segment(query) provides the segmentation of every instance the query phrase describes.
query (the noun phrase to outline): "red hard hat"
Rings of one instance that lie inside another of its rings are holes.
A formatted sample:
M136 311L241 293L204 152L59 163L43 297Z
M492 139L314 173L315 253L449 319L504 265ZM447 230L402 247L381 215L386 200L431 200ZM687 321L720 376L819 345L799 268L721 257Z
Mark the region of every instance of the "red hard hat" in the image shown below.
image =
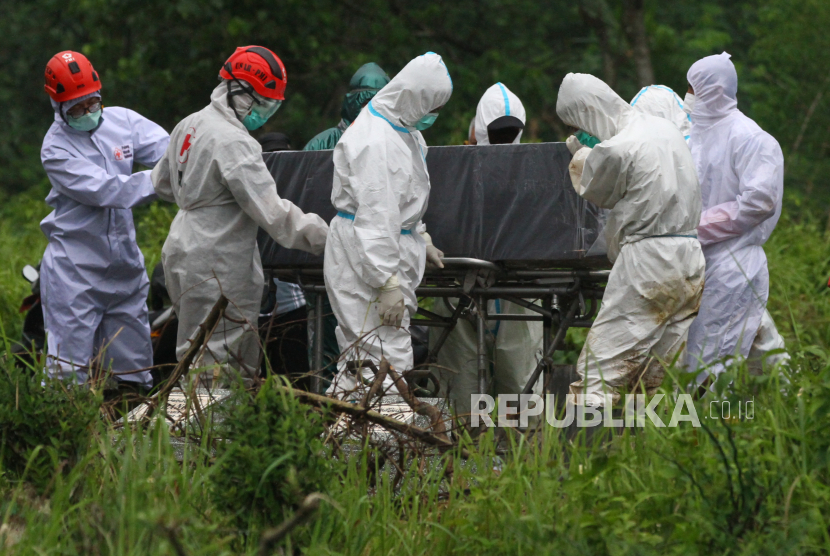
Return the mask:
M61 103L101 90L101 83L98 75L89 61L85 56L77 52L69 51L63 51L53 56L48 63L45 70L45 90L54 101Z
M258 46L238 47L221 68L219 75L224 79L238 79L249 83L257 93L266 98L278 100L284 100L284 94L287 83L287 76L282 61L269 49Z

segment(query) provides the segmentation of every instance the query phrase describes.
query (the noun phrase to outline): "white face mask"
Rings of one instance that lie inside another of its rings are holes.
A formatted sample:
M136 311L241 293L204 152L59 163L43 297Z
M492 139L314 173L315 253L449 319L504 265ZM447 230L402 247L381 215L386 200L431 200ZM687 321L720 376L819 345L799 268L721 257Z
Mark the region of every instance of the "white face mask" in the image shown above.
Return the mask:
M694 94L687 92L684 98L683 109L687 114L691 115L694 109L696 102L696 98Z

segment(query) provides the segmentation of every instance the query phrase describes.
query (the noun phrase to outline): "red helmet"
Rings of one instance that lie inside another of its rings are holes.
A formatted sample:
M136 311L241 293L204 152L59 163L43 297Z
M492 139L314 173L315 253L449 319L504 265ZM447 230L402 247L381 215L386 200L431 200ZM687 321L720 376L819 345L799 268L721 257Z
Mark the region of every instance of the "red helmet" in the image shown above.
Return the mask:
M86 57L78 52L64 51L52 56L45 69L45 90L54 101L61 103L101 90L101 83L99 77Z
M282 61L269 49L258 46L238 47L221 68L219 74L221 78L229 80L234 79L242 80L250 84L258 94L266 98L277 100L284 100L284 94L287 83L287 76Z

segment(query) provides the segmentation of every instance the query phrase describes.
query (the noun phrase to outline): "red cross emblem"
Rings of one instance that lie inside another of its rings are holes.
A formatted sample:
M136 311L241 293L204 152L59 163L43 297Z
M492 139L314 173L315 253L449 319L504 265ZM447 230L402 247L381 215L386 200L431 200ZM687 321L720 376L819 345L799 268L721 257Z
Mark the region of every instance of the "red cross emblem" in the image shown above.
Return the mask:
M189 155L189 151L193 145L193 143L195 140L195 128L191 127L188 129L182 144L178 157L178 161L180 164L184 164L187 162Z

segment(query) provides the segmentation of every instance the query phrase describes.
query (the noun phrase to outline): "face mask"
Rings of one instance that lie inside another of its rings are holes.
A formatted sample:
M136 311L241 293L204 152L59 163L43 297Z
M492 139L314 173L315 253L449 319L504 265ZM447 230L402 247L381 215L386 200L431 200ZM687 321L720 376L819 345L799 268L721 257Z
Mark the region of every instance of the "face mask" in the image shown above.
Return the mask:
M438 113L428 113L412 126L417 130L421 131L425 130L432 126L438 117Z
M278 110L281 105L282 101L274 100L259 104L255 104L249 114L242 121L243 125L250 131L258 129L264 125L271 116Z
M95 112L89 113L77 118L67 116L67 124L74 129L81 131L90 131L94 129L98 126L100 118L102 114L102 110L99 109Z
M685 113L691 115L694 109L696 102L696 96L691 93L687 93L684 98L684 104L683 108Z
M599 139L582 130L578 130L574 135L579 141L582 145L591 148L592 148L601 142Z

